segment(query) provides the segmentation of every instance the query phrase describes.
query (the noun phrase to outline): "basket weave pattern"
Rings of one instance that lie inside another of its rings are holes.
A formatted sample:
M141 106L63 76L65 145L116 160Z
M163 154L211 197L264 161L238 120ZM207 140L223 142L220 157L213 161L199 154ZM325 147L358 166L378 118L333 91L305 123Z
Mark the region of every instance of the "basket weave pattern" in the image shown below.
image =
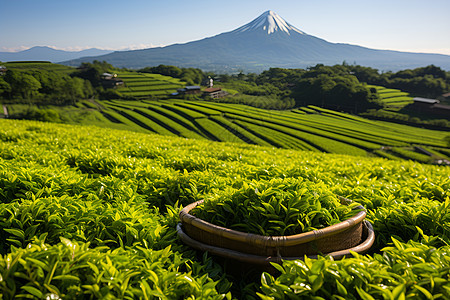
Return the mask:
M363 221L366 215L364 208L361 205L354 209L363 209L351 218L337 224L322 229L289 236L265 236L241 232L215 225L200 219L188 213L203 201L199 201L186 206L180 213L180 217L185 233L191 238L204 244L254 255L276 257L299 257L307 255L325 254L355 247L361 243L363 236ZM341 197L342 203L348 203L352 201Z

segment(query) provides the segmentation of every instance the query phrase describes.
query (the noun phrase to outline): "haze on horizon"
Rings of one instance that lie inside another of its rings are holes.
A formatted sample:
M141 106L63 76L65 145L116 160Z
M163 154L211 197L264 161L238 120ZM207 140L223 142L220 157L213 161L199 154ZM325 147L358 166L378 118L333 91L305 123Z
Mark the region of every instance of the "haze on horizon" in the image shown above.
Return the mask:
M234 0L218 3L203 0L183 1L178 0L160 1L130 0L126 2L114 0L102 0L90 1L24 0L18 1L0 0L0 10L2 14L0 21L0 51L20 51L35 46L49 46L57 49L76 51L91 48L117 50L140 49L198 40L232 30L247 23L265 11L272 10L298 29L331 42L353 44L376 49L385 49L412 52L437 53L450 55L450 19L446 16L450 8L450 0L437 0L423 1L415 0L377 1L375 5L366 1L347 0L295 1L238 1Z

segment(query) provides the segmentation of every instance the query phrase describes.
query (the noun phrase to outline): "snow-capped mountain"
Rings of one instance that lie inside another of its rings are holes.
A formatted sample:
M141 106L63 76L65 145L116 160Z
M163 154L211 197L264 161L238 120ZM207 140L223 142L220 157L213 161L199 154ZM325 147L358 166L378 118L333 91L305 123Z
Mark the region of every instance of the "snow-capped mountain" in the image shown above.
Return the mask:
M267 11L251 22L236 29L231 33L239 33L248 31L252 31L261 30L267 33L267 34L271 34L277 32L284 32L290 35L291 31L294 31L301 34L305 33L285 21L284 19L274 12L269 10Z
M267 11L249 23L229 32L222 33L215 36L183 44L175 44L164 47L130 51L120 51L101 56L78 59L65 62L65 64L77 66L82 62L97 60L106 61L117 67L138 68L163 64L184 67L195 67L220 73L225 72L235 72L241 70L247 72L259 72L272 67L297 68L303 68L321 63L327 65L340 64L344 62L377 68L385 71L390 70L394 71L402 69L421 67L433 64L450 71L450 55L412 53L384 50L376 50L354 45L328 42L320 38L307 34L293 26L272 11Z

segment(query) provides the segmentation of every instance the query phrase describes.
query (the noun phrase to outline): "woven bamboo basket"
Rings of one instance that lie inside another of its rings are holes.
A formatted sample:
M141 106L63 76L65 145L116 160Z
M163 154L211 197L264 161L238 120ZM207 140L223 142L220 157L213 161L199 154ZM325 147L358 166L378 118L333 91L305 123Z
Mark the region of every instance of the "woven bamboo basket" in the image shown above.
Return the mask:
M188 213L203 201L199 201L186 206L180 213L181 222L177 227L178 235L182 241L194 248L224 257L256 264L269 264L269 262L279 262L283 259L300 259L306 256L313 257L319 254L324 255L331 255L337 258L347 255L352 251L362 253L368 250L374 242L374 233L371 224L364 220L366 213L363 206L359 206L354 209L362 209L355 216L337 224L321 229L289 236L265 236L241 232L218 226L198 218ZM341 197L342 204L347 204L352 201Z

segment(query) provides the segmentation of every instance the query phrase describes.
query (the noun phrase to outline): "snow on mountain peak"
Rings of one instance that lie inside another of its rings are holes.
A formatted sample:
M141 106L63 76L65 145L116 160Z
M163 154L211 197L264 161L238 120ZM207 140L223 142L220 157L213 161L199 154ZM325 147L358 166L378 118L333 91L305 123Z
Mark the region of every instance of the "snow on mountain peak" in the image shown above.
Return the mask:
M301 34L306 34L288 23L276 13L270 10L265 12L255 19L249 23L240 27L234 31L235 33L248 31L251 30L261 30L261 29L269 34L279 31L285 32L290 35L291 30Z

